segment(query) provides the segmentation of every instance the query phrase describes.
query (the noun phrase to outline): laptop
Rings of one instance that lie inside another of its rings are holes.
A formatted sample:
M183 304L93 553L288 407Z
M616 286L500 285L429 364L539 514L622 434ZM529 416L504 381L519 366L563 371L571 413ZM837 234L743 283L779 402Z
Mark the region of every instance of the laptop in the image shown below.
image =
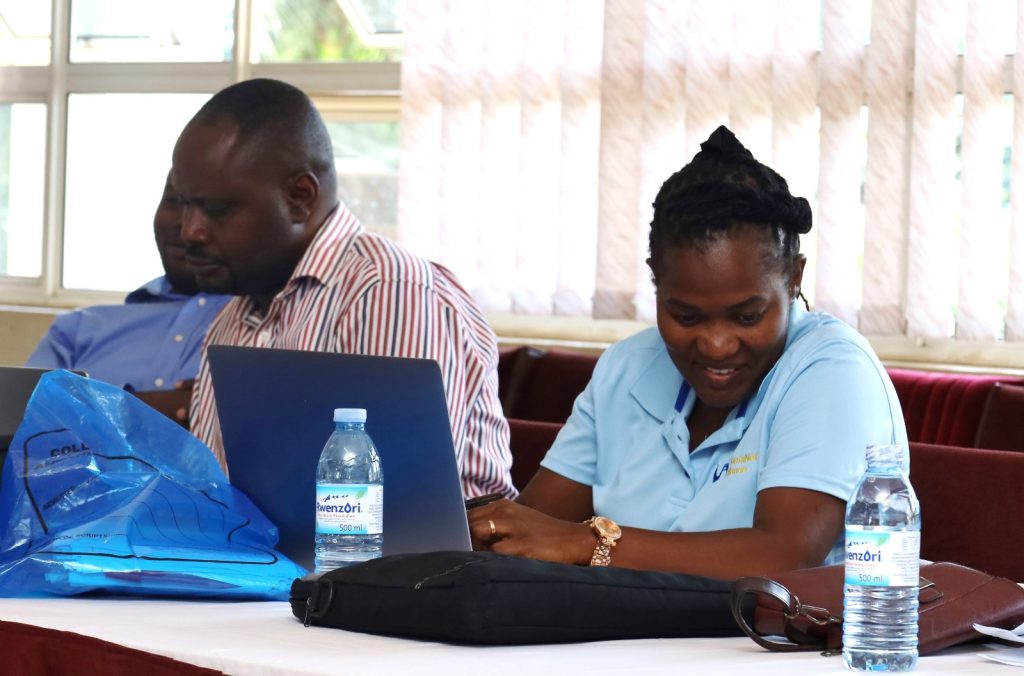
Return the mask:
M315 473L320 454L333 429L334 408L366 408L367 430L380 454L384 479L384 555L471 548L465 505L455 457L440 368L431 360L227 346L209 346L208 357L231 483L244 492L279 529L278 550L300 565L313 570Z
M41 376L52 369L15 366L0 366L0 471L2 471L4 461L11 442L16 431L23 419L28 402Z

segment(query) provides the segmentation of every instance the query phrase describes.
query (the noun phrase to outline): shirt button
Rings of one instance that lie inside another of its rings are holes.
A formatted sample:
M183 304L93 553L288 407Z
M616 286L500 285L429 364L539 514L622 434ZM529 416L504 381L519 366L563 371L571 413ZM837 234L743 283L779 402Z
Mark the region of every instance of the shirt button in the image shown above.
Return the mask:
M207 299L203 297L202 297L197 300L198 305L203 306L205 306Z
M261 346L267 346L270 342L271 336L271 332L268 330L264 330L259 333L259 342Z
M154 382L155 386L160 387L164 386L164 380L165 379L157 377Z
M178 334L174 336L174 341L179 343L183 341L183 336L182 334Z

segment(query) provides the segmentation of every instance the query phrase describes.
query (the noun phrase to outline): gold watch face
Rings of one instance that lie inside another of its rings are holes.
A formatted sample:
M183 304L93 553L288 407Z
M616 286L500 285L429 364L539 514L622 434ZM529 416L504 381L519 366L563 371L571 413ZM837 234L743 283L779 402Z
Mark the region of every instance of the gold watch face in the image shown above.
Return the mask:
M621 537L621 529L616 522L606 517L600 516L595 516L592 522L594 527L601 536L616 540Z

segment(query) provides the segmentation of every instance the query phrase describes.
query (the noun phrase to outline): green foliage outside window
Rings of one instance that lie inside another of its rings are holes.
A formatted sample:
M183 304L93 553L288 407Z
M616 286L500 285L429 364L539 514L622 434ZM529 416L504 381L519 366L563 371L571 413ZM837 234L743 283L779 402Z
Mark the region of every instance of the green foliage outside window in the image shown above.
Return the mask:
M273 45L273 53L263 55L264 60L276 62L386 62L400 58L400 50L369 47L364 44L336 0L274 0L274 13L277 17L276 26L269 27L270 38Z

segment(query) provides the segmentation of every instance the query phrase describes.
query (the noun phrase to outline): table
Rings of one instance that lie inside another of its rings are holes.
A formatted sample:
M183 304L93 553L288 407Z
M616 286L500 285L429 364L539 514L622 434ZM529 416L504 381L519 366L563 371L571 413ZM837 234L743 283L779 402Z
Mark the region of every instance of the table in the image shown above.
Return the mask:
M0 621L73 632L194 665L233 674L346 674L379 676L433 674L480 676L519 676L539 674L744 674L848 674L839 657L823 657L817 653L767 653L747 638L636 640L541 646L462 646L360 634L327 628L305 627L292 616L287 602L213 602L112 598L50 598L42 599L0 599ZM1006 648L977 644L954 648L920 659L916 674L1013 674L1012 668L977 657L978 653ZM54 632L48 649L59 649L61 634ZM0 672L11 672L0 652ZM183 672L148 670L147 675Z

